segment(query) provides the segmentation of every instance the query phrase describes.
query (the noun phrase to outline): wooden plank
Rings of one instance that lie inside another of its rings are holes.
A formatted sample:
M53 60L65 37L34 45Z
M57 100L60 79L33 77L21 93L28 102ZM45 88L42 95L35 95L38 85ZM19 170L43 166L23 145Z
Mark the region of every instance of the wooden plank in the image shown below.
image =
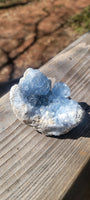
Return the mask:
M58 81L64 81L70 86L73 98L78 101L83 101L82 105L86 109L87 113L83 123L78 127L73 130L68 134L59 138L52 138L39 134L31 128L25 125L20 123L16 118L12 112L9 100L9 94L8 94L1 98L0 103L0 199L3 200L44 200L61 200L64 196L68 190L83 168L90 158L90 125L89 110L90 98L89 94L90 86L90 58L89 54L90 48L90 34L87 33L68 47L40 69L44 73L50 77L54 78Z

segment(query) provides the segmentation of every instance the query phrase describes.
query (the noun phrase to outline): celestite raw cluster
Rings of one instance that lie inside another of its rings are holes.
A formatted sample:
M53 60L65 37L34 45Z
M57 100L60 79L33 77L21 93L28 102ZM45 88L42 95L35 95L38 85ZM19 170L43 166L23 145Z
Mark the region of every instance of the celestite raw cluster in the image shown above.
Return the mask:
M18 119L27 124L36 128L39 132L44 133L47 135L53 135L58 136L67 132L80 123L83 118L84 114L84 112L80 105L75 101L67 97L70 97L70 90L68 86L64 83L55 83L52 89L51 79L50 81L43 73L42 74L39 70L31 69L33 68L28 68L25 72L23 77L20 80L18 85L15 85L11 88L10 93L10 99L13 111L16 115Z

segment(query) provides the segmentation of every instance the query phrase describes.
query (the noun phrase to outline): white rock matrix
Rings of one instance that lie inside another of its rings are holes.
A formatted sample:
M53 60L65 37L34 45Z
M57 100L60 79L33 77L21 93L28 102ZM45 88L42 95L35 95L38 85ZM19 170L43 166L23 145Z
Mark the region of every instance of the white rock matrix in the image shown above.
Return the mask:
M70 90L68 86L64 83L58 83L56 82L52 88L51 80L46 77L45 75L38 70L30 68L28 68L25 72L23 76L20 80L18 84L13 86L10 91L10 100L13 111L17 117L20 121L25 123L36 128L38 131L47 135L51 135L58 136L66 133L81 122L84 116L84 112L80 105L75 101L69 98L70 96Z

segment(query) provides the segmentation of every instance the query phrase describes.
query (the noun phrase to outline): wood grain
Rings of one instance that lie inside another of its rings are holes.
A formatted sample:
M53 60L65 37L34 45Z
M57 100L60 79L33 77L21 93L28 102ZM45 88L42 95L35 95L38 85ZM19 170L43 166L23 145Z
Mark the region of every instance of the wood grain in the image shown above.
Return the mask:
M86 111L86 115L84 121L76 128L71 131L66 135L62 136L59 138L50 138L38 133L32 128L23 124L21 124L19 120L17 120L12 111L9 100L9 93L4 96L0 99L0 200L61 200L65 195L90 158L90 118L89 116L90 94L90 35L89 32L76 41L45 65L39 69L48 76L56 79L56 81L63 81L67 83L71 89L71 96L79 102L83 102L81 104Z

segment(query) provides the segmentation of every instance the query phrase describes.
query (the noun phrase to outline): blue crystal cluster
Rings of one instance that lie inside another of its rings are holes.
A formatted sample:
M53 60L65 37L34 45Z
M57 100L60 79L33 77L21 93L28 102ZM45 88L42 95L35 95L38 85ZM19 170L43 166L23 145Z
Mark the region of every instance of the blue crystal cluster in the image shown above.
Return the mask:
M66 133L74 127L78 125L82 119L84 114L84 112L80 106L77 102L69 98L70 96L70 88L64 83L58 83L56 82L53 87L52 89L51 84L51 80L50 80L42 73L38 70L32 69L33 68L28 68L24 74L24 76L20 79L19 84L12 87L10 93L10 99L13 110L17 117L23 122L32 126L36 127L36 129L40 132L44 133L47 135L53 135L58 136L62 134Z

